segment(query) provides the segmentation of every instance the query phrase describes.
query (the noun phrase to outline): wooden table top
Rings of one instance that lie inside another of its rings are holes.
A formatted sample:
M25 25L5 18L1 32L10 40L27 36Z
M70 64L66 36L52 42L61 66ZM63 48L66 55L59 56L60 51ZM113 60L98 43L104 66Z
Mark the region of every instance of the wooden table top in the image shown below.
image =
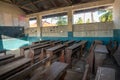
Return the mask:
M47 71L46 69L42 74L41 76L41 72L36 73L33 77L32 75L32 78L29 80L58 80L60 78L64 71L66 71L66 70L68 66L68 64L59 62L56 62L52 63L52 64L48 69L47 67Z
M73 40L70 41L64 42L68 44L74 42L76 41L71 41Z
M68 64L59 62L54 62L47 70L45 73L45 79L43 80L55 80L65 69L66 71L66 69L68 66Z
M13 54L9 54L1 56L0 57L0 61L10 58L16 56Z
M1 76L8 73L9 72L15 69L16 69L21 66L31 61L32 60L28 58L24 58L16 61L14 61L8 64L0 66L0 76Z
M96 45L94 52L104 53L108 53L108 51L105 45Z
M73 45L67 48L67 49L71 49L71 50L76 48L82 45L83 44L84 44L88 41L81 41L81 42L73 44Z
M64 45L60 45L62 44L55 46L51 48L47 49L47 51L53 51L60 48L66 46Z

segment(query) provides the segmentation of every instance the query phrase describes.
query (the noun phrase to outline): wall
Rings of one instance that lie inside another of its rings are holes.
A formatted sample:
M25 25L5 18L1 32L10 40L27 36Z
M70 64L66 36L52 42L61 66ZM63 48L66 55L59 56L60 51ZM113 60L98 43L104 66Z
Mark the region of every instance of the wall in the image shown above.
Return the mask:
M74 37L85 37L83 36L90 37L113 37L113 29L114 27L113 22L99 22L95 23L83 24L78 25L74 25L73 27L73 31Z
M41 17L45 15L54 14L63 12L67 12L68 14L68 25L66 27L62 27L61 31L60 29L59 31L60 27L59 26L57 27L44 28L42 30L42 39L60 40L87 40L91 42L92 41L96 39L105 41L106 42L110 41L108 40L113 40L113 30L114 26L113 22L103 23L95 23L87 24L79 25L75 25L71 24L73 23L72 21L73 15L73 11L78 10L88 9L97 7L104 6L113 5L114 1L115 0L98 0L98 1L87 3L79 4L67 7L60 8L46 11L41 12L33 14L27 15L27 17L29 17L40 16L38 17L40 21L37 22L39 22L41 22ZM42 25L39 23L38 26L39 27L42 27L40 26L39 25L39 24ZM97 32L96 30L97 28Z
M100 23L93 23L85 24L73 25L73 31L71 32L67 32L66 28L63 28L64 31L65 29L67 33L66 34L68 35L64 36L65 35L57 36L59 35L50 36L52 35L50 32L48 36L44 36L43 34L42 39L58 40L77 40L75 41L84 40L88 40L90 43L94 40L100 40L104 41L105 45L109 40L114 40L113 37L113 30L114 26L113 22L107 22L103 23L99 22ZM50 30L50 28L47 29ZM56 31L58 30L56 29L55 29Z
M29 23L26 23L26 14L24 12L14 5L9 4L1 2L1 0L0 1L0 27L1 27L0 29L3 27L7 29L5 30L1 33L0 34L0 50L6 49L8 50L12 49L16 49L29 43L29 41L24 38L13 38L13 36L10 36L14 33L13 32L19 33L15 30L12 30L12 32L10 28L9 29L8 31L7 28L7 27L12 27L12 28L17 26L18 27L22 26L26 27L28 26L27 24ZM3 36L4 38L6 37L10 39L3 39Z
M115 0L113 7L114 9L113 8L114 21L115 28L114 29L114 38L118 41L119 41L120 44L120 0Z
M26 17L25 13L17 7L15 5L11 5L11 4L4 3L0 1L0 26L25 26L26 28L27 25L26 20L25 16Z

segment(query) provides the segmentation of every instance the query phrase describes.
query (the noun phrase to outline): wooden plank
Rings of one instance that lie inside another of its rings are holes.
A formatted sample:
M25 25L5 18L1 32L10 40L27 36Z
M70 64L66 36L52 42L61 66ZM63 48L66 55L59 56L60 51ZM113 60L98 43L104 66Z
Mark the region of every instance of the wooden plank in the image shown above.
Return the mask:
M115 69L104 67L99 67L97 71L97 74L95 80L115 80Z
M6 54L8 55L0 56L0 61L2 61L12 58L16 57L15 56L14 54Z
M71 40L72 41L68 41L64 43L66 46L69 46L75 43L75 41Z
M24 58L24 56L19 56L17 57L16 57L2 61L0 61L0 66L7 64L20 59Z
M32 44L36 44L46 42L50 41L48 40L44 40L40 41L32 42Z
M105 45L96 45L94 52L97 53L104 53L102 54L106 53L107 55L108 51Z
M46 58L34 64L23 70L15 74L8 78L6 79L9 80L19 80L17 79L21 80L25 80L27 76L28 78L34 70L35 70L46 63L49 59L49 57Z
M0 66L0 79L3 80L14 74L23 69L26 67L30 66L31 59L25 58L18 60L5 65Z
M45 72L42 80L61 80L61 77L65 72L68 66L68 64L59 62L54 62ZM33 76L30 80L38 80L40 79L36 76L38 75Z

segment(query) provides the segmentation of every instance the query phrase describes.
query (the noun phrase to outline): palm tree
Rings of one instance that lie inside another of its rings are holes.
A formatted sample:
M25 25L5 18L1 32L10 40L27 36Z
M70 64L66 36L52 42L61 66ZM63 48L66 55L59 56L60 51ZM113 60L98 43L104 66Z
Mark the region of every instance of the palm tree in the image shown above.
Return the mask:
M82 24L83 22L82 18L80 17L78 21L77 20L76 24Z
M108 10L105 14L101 15L99 19L100 19L100 22L104 22L111 21L113 20L112 11L109 10L109 12Z

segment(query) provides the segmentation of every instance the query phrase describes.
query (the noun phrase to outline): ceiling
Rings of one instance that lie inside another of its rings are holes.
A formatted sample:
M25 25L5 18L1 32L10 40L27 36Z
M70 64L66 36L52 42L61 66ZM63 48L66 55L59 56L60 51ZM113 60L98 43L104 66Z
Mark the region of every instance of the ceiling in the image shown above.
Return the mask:
M77 4L90 2L93 1L98 1L96 0L0 0L3 2L10 3L8 4L13 4L17 6L21 9L27 14L30 14L40 12L42 11L54 9L62 7L69 6Z

